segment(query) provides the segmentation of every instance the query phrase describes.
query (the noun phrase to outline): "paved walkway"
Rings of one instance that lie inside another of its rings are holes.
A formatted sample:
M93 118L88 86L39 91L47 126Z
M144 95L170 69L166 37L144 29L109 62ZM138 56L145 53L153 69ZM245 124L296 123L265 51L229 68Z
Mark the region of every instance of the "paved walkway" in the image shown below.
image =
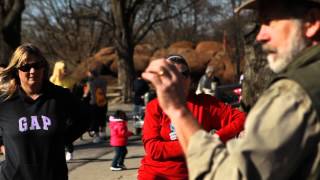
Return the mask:
M136 179L137 175L137 171L140 165L140 161L144 154L144 150L140 139L134 139L134 136L129 143L128 148L128 153L126 157L125 164L128 169L123 171L112 171L109 169L114 153L113 149L110 147L104 147L104 149L101 153L93 152L97 156L92 158L88 158L91 156L86 154L87 158L81 158L77 159L77 154L81 154L80 150L75 150L75 159L68 163L69 169L69 180L132 180ZM76 164L80 162L80 166Z
M128 149L128 153L125 160L125 164L128 169L123 171L113 171L109 170L114 154L113 148L109 146L109 141L105 141L96 145L91 143L92 138L88 137L86 133L82 141L78 140L75 142L76 148L74 155L74 159L68 162L69 174L69 180L133 180L137 179L137 171L140 165L140 161L144 155L144 151L140 136L133 136L129 138ZM126 111L129 116L132 111L132 105L120 104L122 105L113 105L109 106L109 113L118 109ZM128 129L134 132L133 121L128 121ZM107 128L107 136L109 133L109 128Z

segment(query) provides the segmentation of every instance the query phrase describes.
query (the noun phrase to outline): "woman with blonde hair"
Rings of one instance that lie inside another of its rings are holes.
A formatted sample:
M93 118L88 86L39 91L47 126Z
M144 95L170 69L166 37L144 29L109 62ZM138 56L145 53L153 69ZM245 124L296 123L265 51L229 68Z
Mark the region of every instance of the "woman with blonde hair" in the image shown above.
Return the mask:
M50 80L53 84L66 88L70 89L71 90L73 86L74 83L73 82L70 78L67 77L67 70L68 72L67 66L63 60L59 60L61 61L57 61L54 66L52 76L51 74Z
M0 127L2 131L3 140L6 150L5 159L1 165L0 180L22 179L27 180L42 179L55 180L53 179L68 180L68 172L64 152L64 145L73 141L82 135L87 129L90 123L90 115L87 107L74 97L68 90L52 84L49 80L48 75L48 65L47 61L38 48L31 44L23 44L17 48L13 54L9 64L0 74ZM71 119L73 123L70 127L66 125L66 119Z

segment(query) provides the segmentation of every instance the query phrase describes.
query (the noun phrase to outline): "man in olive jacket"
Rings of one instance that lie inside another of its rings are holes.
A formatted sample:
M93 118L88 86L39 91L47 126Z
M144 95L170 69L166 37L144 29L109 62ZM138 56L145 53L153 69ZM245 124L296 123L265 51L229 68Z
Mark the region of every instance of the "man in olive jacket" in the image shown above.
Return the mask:
M261 28L256 38L263 46L270 67L278 76L257 102L248 115L246 120L244 137L237 140L232 140L224 144L216 137L212 136L201 129L185 106L185 99L178 95L182 92L180 82L181 76L169 62L163 59L154 61L150 64L143 75L144 78L152 82L156 89L160 105L173 122L176 129L177 135L186 155L190 177L190 179L224 179L228 180L243 179L320 179L320 65L320 0L248 0L236 10L251 9L257 10Z

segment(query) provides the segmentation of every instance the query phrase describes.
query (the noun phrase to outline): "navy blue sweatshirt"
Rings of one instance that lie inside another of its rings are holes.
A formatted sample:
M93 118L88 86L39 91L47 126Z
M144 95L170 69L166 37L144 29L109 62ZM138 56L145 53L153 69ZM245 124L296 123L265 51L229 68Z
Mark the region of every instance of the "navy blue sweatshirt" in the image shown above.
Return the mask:
M21 88L7 101L0 100L0 127L2 130L3 141L6 148L5 161L1 164L0 171L0 180L68 180L68 171L65 159L64 150L64 144L72 142L82 135L88 129L90 122L90 112L87 106L83 104L70 93L69 90L54 85L48 82L44 87L42 94L38 99L32 100L26 96ZM71 120L71 125L67 124L67 119Z

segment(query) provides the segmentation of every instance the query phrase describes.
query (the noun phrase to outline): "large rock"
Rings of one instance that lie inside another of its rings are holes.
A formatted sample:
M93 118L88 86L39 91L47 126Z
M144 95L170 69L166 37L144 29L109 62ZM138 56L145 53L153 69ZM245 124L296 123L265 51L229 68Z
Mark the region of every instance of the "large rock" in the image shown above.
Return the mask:
M223 47L221 43L213 41L205 41L199 42L195 47L194 43L187 41L180 41L170 45L168 48L155 49L152 45L148 44L143 44L135 46L134 57L135 71L142 71L146 68L150 61L158 58L162 58L166 57L171 54L177 54L181 55L186 58L191 70L191 73L197 76L199 76L204 73L207 66L213 66L215 70L215 75L221 79L223 83L228 83L237 82L236 75L236 64L232 62L230 56L225 52ZM103 65L113 74L117 74L117 66L118 56L115 48L111 47L106 47L108 48L103 48L93 56L83 61L76 69L72 75L79 79L85 77L85 72L90 68L97 68Z
M208 66L212 66L214 70L214 75L220 79L222 84L234 83L237 82L236 75L236 64L234 63L232 63L232 61L229 55L224 51L219 51L213 56L208 64Z
M155 47L154 47L150 44L139 44L138 46L137 44L134 50L134 54L137 55L142 55L151 57L156 49Z
M100 50L94 55L82 61L73 71L71 75L71 77L77 81L79 81L84 78L86 77L86 72L91 69L94 69L101 68L101 66L110 67L112 63L116 61L118 58L118 57L114 48L112 47L105 47L107 48L103 48Z
M198 43L195 49L198 53L211 53L213 54L217 52L217 51L221 51L223 48L222 44L220 42L212 41L202 41Z
M176 42L170 45L168 49L174 48L178 49L176 48L187 48L194 49L194 44L192 42L188 41L180 41Z

